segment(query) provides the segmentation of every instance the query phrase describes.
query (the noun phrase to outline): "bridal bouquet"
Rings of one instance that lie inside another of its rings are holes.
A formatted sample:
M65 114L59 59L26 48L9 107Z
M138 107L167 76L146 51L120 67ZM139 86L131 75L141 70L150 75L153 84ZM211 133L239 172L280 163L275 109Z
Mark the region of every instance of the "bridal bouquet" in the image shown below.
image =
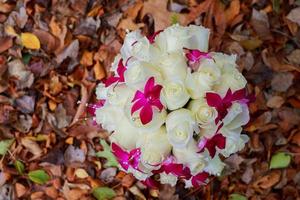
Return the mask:
M209 30L201 26L192 25L185 27L178 25L174 25L147 37L143 36L139 31L134 31L127 34L119 55L117 55L112 65L111 70L113 75L98 85L96 92L99 101L95 105L96 122L110 133L111 149L119 163L122 170L132 174L147 185L155 187L158 183L175 185L179 181L185 182L186 187L197 187L206 183L209 176L214 175L220 175L224 166L222 159L242 149L248 140L247 135L241 134L242 128L249 120L248 104L252 98L245 90L246 80L236 67L236 56L215 52L208 52Z

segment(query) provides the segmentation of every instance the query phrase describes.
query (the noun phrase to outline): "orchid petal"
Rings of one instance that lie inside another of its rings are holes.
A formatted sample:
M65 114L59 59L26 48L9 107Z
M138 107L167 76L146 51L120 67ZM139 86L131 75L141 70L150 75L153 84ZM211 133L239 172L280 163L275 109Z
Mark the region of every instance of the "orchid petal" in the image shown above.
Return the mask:
M140 99L134 103L131 109L131 115L136 111L138 110L147 104L147 101L143 98L141 99Z
M147 36L148 41L149 39L150 44L153 44L155 41L156 36L164 30L160 30L156 32L149 36Z
M112 143L112 152L116 157L122 167L126 170L128 170L129 166L128 159L129 161L129 154L121 148L121 147L114 143Z
M119 77L111 76L113 77L110 77L103 81L103 82L105 85L105 87L108 87L114 83L118 81L119 81Z
M163 105L159 99L155 99L157 100L154 100L151 104L159 109L160 112L163 108Z
M205 180L208 178L209 174L206 172L203 172L199 173L197 175L193 176L191 181L193 186L195 187L199 187L200 185L204 184Z
M105 99L102 99L98 101L94 104L90 105L87 106L87 111L90 115L94 116L96 111L96 109L103 107L105 102Z
M155 99L159 98L160 97L160 93L162 89L162 86L160 85L155 85L152 90L151 92L151 96Z
M145 106L141 109L140 116L141 121L143 125L147 124L148 123L152 120L153 114L153 113L152 109L150 105L147 105Z
M222 98L217 93L207 92L206 95L207 104L212 107L217 107L221 106L222 102Z
M154 81L154 77L150 77L147 81L144 88L144 92L147 97L147 94L149 94L153 88L155 83Z
M150 177L145 180L141 182L143 183L143 184L148 187L154 189L158 189L159 185L159 183L152 178Z
M142 91L137 90L133 99L131 102L133 102L137 100L137 99L141 99L145 98L144 95L144 93L140 92Z

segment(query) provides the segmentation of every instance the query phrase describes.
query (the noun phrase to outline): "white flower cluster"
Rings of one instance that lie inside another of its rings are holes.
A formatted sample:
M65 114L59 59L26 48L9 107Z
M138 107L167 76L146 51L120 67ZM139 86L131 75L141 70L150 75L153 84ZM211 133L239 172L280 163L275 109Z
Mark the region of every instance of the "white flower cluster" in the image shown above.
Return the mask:
M219 156L226 157L242 149L248 140L246 135L241 134L242 128L249 120L248 102L250 98L245 89L246 81L242 74L237 70L236 56L215 52L208 52L209 30L201 26L192 25L185 27L178 25L173 25L148 37L142 36L139 30L127 34L119 55L116 56L111 68L113 75L98 85L96 92L97 98L103 102L96 110L96 122L109 132L113 151L123 170L134 175L138 179L148 183L160 182L164 184L170 184L174 186L178 180L184 181L187 187L196 187L202 184L209 175L220 175L225 165Z

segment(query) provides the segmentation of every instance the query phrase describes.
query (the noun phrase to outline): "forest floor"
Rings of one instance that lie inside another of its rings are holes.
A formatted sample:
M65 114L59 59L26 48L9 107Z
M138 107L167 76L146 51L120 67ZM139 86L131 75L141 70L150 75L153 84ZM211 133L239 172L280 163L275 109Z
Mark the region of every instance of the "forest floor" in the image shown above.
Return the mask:
M261 200L300 199L300 22L300 0L163 0L79 0L1 0L0 5L0 173L0 200L19 199L65 199L69 200L102 199L104 195L113 197L117 200L128 199L161 199L165 200L182 199L192 200L203 199ZM102 151L105 146L100 144L100 139L107 139L107 133L98 126L95 126L87 113L85 104L95 102L95 86L106 76L114 57L120 50L126 31L140 29L146 36L174 23L203 25L211 29L210 51L219 51L237 55L239 67L248 81L248 90L256 95L256 101L250 105L251 121L243 130L251 139L242 152L225 159L226 168L221 177L212 179L208 185L196 189L186 190L180 183L177 187L161 186L160 190L148 189L130 175L119 171L104 159L96 156L96 152ZM273 157L274 167L269 166ZM92 192L94 188L99 188L98 192Z

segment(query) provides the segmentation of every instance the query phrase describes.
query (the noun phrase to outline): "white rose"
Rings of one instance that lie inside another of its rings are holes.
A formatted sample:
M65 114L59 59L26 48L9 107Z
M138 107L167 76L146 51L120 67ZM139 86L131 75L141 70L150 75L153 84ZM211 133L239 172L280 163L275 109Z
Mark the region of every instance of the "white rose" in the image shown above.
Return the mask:
M162 93L162 98L166 104L168 109L170 110L174 110L182 107L187 103L190 98L190 97L185 87L185 85L183 81L179 80L173 80L171 81L165 81L163 85Z
M116 127L114 132L110 135L110 141L116 143L120 146L128 150L136 148L136 142L142 137L138 129L133 126L123 114L122 120L118 121L118 123L116 123Z
M197 125L193 117L191 112L187 109L181 108L182 109L175 110L168 114L166 121L166 126L169 142L176 148L184 148L192 139L193 141L193 132L197 129Z
M127 103L125 105L125 114L126 116L132 124L142 132L149 133L151 133L156 130L160 128L165 122L167 116L167 112L164 108L161 112L155 107L152 107L153 113L152 120L148 123L144 125L141 121L139 116L140 112L140 110L138 110L131 115L131 108L133 104L131 101L132 99L129 98Z
M153 170L159 168L162 161L170 154L172 146L170 144L167 138L167 135L165 127L162 127L150 134L142 134L144 135L138 139L137 143L137 147L140 147L142 153L141 158L141 162L145 168Z
M206 162L203 155L199 153L197 153L198 149L195 141L191 141L186 147L187 148L173 148L172 152L176 159L178 163L181 163L189 167L191 171L192 175L194 175L202 171L206 165Z
M151 44L150 44L149 40L145 37L144 37L140 39L133 45L132 50L132 56L133 56L138 59L142 61L149 62L153 60L157 60L159 56L160 52L159 51L156 47Z
M133 31L127 34L126 35L123 45L120 50L122 57L124 60L125 61L132 56L132 53L133 45L136 41L140 40L143 36L141 34L140 30L136 30L138 31Z
M191 73L190 70L189 71L187 74L186 81L185 79L186 88L192 99L197 99L202 98L205 96L206 92L211 91L211 87L212 83L211 82L211 78L206 73L200 72L195 72Z
M209 29L206 28L202 26L191 25L187 27L189 37L185 45L186 48L191 49L197 49L203 52L207 52L208 50L209 35L210 33Z
M191 110L192 113L199 126L203 128L206 127L215 122L215 118L216 118L218 114L216 109L213 107L208 106L206 101L204 100L206 99L198 99L196 100L192 100L189 102L188 109Z
M237 67L236 62L236 55L229 55L221 53L216 52L212 52L211 54L213 59L216 64L220 69L224 70L232 68L236 68Z
M96 113L95 111L96 117L96 121L98 124L102 124L100 125L109 132L116 130L118 122L124 119L124 115L122 107L112 105L107 102L105 102L104 106L96 109Z
M184 56L183 57L182 51L175 51L177 52L170 53L164 56L162 56L156 65L157 66L157 70L161 71L162 74L164 79L178 79L183 80L186 78L187 70L187 63ZM155 60L154 63L156 62Z
M122 58L121 54L117 54L119 55L116 55L110 69L110 71L115 72L113 73L118 74L117 71L117 70L119 63L120 59L122 59ZM123 64L125 64L126 60L125 61L124 63L124 60L123 59Z
M210 85L212 85L219 81L219 80L221 76L221 71L219 67L215 64L214 60L210 59L202 59L200 65L198 69L198 72L205 74Z
M220 156L214 156L214 158L211 158L208 154L207 157L207 165L204 169L204 171L208 172L208 173L213 175L220 176L223 169L224 169L225 165L225 163L223 163L219 157Z
M145 168L142 164L139 164L139 170L137 170L131 167L130 166L126 172L128 173L132 173L134 177L141 181L145 181L148 178L154 174L150 171L146 169Z
M98 100L105 99L107 98L107 93L109 88L104 86L106 85L103 83L99 83L97 86L96 91L96 95Z
M233 91L235 91L244 88L246 85L247 81L243 75L235 68L231 68L231 69L226 71L226 72L221 75L220 82L216 85L214 86L214 90L218 93L224 96L229 88Z
M128 67L124 74L125 81L128 86L136 90L142 90L144 87L146 80L147 80L151 77L155 77L156 84L162 82L162 80L160 72L155 69L150 63L143 62L137 61L139 60L130 59L128 63Z
M134 94L134 90L133 90L125 85L126 84L121 84L119 85L112 85L108 87L107 92L107 96L106 101L112 105L124 106L125 104L128 100L128 98L132 98Z
M172 52L180 50L181 51L184 47L188 46L186 44L188 39L190 36L188 33L188 29L185 27L176 24L167 28L162 32L157 35L155 39L155 45L156 45L160 48L162 52Z
M218 151L223 155L223 156L228 157L232 154L242 150L247 142L249 141L249 137L248 136L244 134L240 134L242 130L242 128L238 128L233 130L230 130L223 126L219 132L223 134L226 138L226 145L224 149Z
M240 127L248 123L250 119L250 117L248 107L246 104L241 104L236 102L232 104L232 105L229 109L227 114L223 120L222 120L225 127L232 130Z
M177 176L176 176L172 174L167 174L164 172L162 173L160 173L160 182L163 184L170 184L173 188L176 184L178 179Z

